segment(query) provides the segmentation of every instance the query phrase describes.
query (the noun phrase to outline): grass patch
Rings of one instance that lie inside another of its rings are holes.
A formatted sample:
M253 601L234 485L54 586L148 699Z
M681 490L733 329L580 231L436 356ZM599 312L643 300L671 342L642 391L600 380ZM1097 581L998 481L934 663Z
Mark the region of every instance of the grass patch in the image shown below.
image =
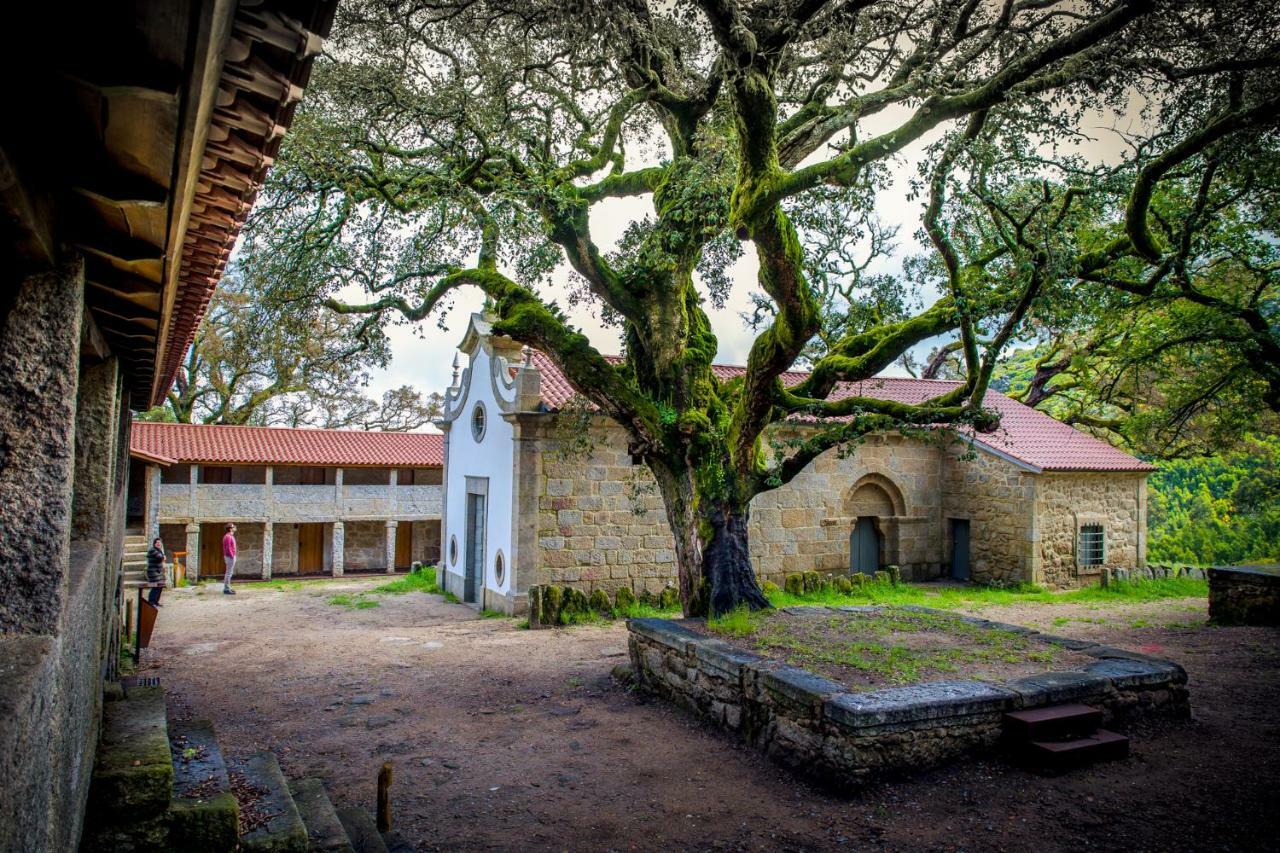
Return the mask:
M259 589L270 589L280 591L296 591L304 588L304 583L296 580L274 579L267 581L253 584L253 587Z
M361 598L353 605L354 609L361 610L376 608L380 606L380 602L373 600Z
M835 679L855 689L870 689L887 684L902 684L946 676L1007 678L1042 671L1061 656L1069 657L1075 653L1043 644L1018 633L972 625L946 613L925 613L890 608L872 613L787 614L779 612L750 612L743 608L707 621L708 629L745 647Z
M480 618L485 619L506 618L506 614L502 613L502 612L487 608L482 608L479 613Z
M406 575L373 588L369 593L378 594L401 595L411 592L421 592L439 595L442 591L436 580L436 572L434 567L423 567L420 571Z
M456 595L448 591L444 591L443 596L444 600L449 603L457 604L461 603L460 599Z
M882 583L868 584L845 594L833 589L797 595L781 590L767 594L770 601L777 608L806 604L823 605L857 604L894 605L920 605L943 609L955 609L1035 603L1067 603L1124 604L1173 598L1208 597L1208 581L1189 578L1164 578L1114 583L1106 587L1090 587L1063 592L1055 592L1031 585L1005 588L977 586L947 586L932 588L928 585L906 584L895 586Z
M348 594L339 594L330 597L327 601L328 605L333 606L339 606L352 607L355 603L355 597Z
M618 618L680 618L683 614L679 605L665 609L653 604L637 601L625 607L613 609L613 617Z

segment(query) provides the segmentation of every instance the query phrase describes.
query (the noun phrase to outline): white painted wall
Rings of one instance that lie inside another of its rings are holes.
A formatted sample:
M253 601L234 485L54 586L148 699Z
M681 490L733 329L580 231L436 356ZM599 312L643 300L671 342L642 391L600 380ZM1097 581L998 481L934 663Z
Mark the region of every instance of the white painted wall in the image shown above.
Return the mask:
M508 372L486 346L477 346L461 381L461 401L450 410L458 412L449 432L445 492L446 511L442 550L448 573L456 575L457 593L461 593L466 554L466 498L468 477L488 478L488 494L483 587L504 595L512 586L512 534L514 428L502 416L502 411L513 406L515 391L505 380ZM477 444L472 432L472 416L477 402L483 402L487 426L482 440ZM506 575L500 585L494 581L494 562L500 549L503 555ZM450 544L456 536L456 561L450 561Z

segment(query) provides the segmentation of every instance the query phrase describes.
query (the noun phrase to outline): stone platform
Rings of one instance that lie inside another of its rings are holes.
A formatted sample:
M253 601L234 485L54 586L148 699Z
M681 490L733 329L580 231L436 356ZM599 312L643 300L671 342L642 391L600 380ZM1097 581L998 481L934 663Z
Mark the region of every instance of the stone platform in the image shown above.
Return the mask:
M679 620L633 619L628 621L630 657L640 686L737 735L783 765L841 788L855 788L870 779L939 764L966 752L994 748L1000 740L1003 713L1075 701L1100 707L1112 727L1141 716L1188 717L1190 712L1186 672L1174 662L1121 649L1037 632L1031 629L970 617L959 617L974 625L1019 633L1037 641L1072 649L1095 660L1081 671L1046 672L998 684L974 680L937 681L854 693L847 686L691 630ZM921 612L942 613L928 608L911 607Z

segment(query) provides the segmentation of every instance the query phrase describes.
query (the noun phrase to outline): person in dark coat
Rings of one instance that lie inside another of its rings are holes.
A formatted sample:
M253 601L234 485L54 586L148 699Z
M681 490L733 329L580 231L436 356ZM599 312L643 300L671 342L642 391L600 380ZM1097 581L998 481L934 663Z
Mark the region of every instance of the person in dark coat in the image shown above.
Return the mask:
M162 583L165 579L165 553L162 540L158 537L153 540L152 545L147 553L147 559L146 578L149 583ZM163 587L154 587L149 590L148 602L157 607L161 606L159 602Z

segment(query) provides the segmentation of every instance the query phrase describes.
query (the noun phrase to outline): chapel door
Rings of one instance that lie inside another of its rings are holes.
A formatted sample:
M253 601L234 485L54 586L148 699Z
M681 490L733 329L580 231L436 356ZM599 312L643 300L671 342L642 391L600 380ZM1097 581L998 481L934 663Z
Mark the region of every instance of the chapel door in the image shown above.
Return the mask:
M958 580L970 580L970 521L966 519L951 519L953 545L951 567L951 578Z
M410 567L413 560L413 549L412 522L403 521L396 525L394 566L398 569L406 569Z
M324 541L325 525L318 523L298 524L298 559L297 563L299 575L321 574L324 569Z
M222 578L225 573L225 565L222 550L222 540L225 533L225 522L201 523L200 532L199 577L211 577Z
M850 537L850 573L871 574L879 570L880 538L875 525L875 518L871 516L864 516L858 518Z
M463 601L474 604L477 600L478 588L483 578L485 554L485 523L486 495L468 493L467 498L465 571Z

